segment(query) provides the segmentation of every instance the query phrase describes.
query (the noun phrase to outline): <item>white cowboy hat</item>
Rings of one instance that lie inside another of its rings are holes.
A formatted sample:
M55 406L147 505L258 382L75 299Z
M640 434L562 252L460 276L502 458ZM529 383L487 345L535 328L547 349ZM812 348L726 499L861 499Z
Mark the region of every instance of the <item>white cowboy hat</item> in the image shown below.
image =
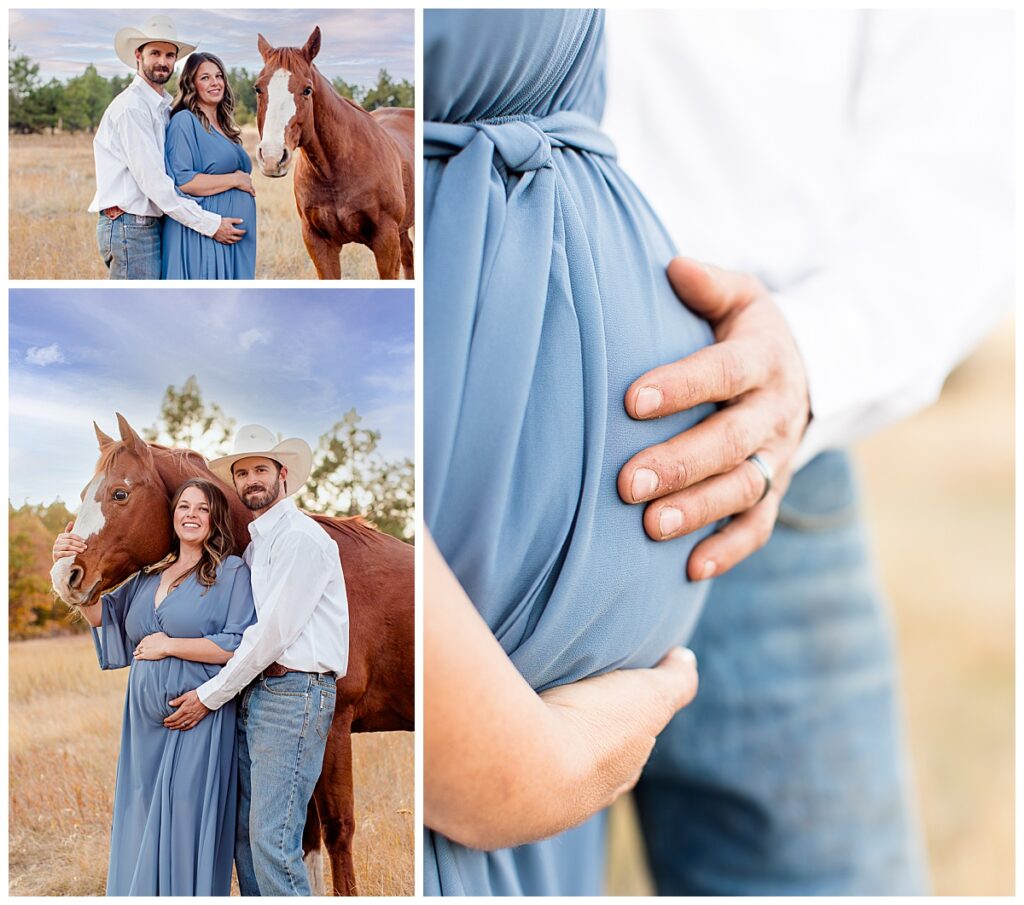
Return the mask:
M115 36L115 50L119 59L132 69L137 69L137 62L134 52L141 46L150 42L162 42L172 44L177 47L179 59L196 50L196 45L186 43L179 40L173 21L166 15L152 15L141 28L129 27L119 29Z
M287 497L294 494L306 483L312 468L312 452L308 443L300 438L290 438L278 443L273 433L267 428L257 424L250 424L239 429L234 440L234 448L231 454L213 460L208 463L210 470L230 486L235 486L231 468L236 461L250 457L263 457L271 459L288 469L287 483Z

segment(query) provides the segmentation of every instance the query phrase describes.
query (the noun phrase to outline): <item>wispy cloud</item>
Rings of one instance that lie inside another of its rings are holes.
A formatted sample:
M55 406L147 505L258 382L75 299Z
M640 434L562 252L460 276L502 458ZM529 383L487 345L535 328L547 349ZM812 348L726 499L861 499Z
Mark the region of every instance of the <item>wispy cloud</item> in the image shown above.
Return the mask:
M239 338L239 342L242 348L247 351L251 350L255 345L269 345L270 341L270 334L266 331L255 328L251 328L243 333Z
M28 364L40 367L45 367L52 364L65 362L65 359L57 344L52 344L44 347L33 347L29 348L26 354L25 359Z

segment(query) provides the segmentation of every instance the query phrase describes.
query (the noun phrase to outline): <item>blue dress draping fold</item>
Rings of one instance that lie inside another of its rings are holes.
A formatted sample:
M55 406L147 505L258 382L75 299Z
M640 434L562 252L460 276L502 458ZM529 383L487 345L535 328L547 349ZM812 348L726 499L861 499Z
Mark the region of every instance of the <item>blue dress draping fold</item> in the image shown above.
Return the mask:
M617 471L634 453L689 428L711 411L707 406L652 422L634 422L624 412L623 394L643 371L690 354L713 340L710 328L677 301L664 272L674 248L646 202L616 164L613 145L597 126L604 100L601 73L603 16L588 10L425 10L424 17L425 170L424 455L425 520L444 556L512 661L533 688L540 690L619 668L649 666L692 633L706 590L685 579L687 555L708 530L668 544L653 543L642 531L642 508L621 503L616 490ZM603 878L601 817L550 840L496 852L473 851L429 829L425 833L425 889L428 894L599 894Z
M238 228L246 230L245 236L235 244L226 245L185 226L170 217L164 217L161 262L161 279L254 279L256 259L256 204L253 196L239 189L232 189L210 196L190 196L179 188L198 174L225 175L241 170L251 174L252 164L248 152L215 129L207 131L191 111L182 109L171 118L165 141L165 160L167 171L173 180L180 196L191 198L204 209L225 217L242 218Z
M248 568L240 558L231 555L221 565L216 583L207 590L192 575L154 607L160 574L139 573L102 600L102 625L92 633L102 669L130 668L117 772L106 895L230 895L237 800L236 708L234 700L212 712L190 730L169 730L162 723L174 710L168 702L217 674L222 666L169 657L158 660L135 660L131 654L141 639L158 631L174 638L208 638L226 651L235 651L246 627L256 620Z

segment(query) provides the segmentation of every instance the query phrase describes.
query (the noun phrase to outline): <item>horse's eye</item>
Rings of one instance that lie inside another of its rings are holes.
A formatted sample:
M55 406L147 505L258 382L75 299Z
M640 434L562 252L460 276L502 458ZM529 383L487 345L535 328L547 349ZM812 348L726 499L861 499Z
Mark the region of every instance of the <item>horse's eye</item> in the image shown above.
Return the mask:
M312 87L308 86L303 90L303 95L306 96L310 96L312 93Z
M122 489L118 489L113 492L113 499L117 501L123 501L127 500L129 495L127 490Z

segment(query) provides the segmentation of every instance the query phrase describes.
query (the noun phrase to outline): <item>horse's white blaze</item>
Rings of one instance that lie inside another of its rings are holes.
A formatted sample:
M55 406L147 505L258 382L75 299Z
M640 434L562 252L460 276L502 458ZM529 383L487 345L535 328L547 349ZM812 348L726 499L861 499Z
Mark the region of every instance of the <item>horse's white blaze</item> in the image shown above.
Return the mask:
M104 481L104 475L97 475L87 487L80 510L71 531L86 540L101 531L105 523L105 518L102 511L102 488ZM51 570L51 582L62 598L73 603L74 595L69 586L70 575L75 556L65 556L56 562Z
M264 121L264 127L260 147L264 160L275 163L280 160L284 153L285 143L285 131L289 122L296 113L297 103L288 86L292 73L285 69L278 69L272 76L267 86L267 109Z
M100 474L95 476L86 490L81 507L77 516L72 532L85 540L101 531L105 523L102 507L101 489L104 481L104 475Z
M304 855L303 860L306 867L312 896L326 896L327 892L324 874L322 850L318 848Z

